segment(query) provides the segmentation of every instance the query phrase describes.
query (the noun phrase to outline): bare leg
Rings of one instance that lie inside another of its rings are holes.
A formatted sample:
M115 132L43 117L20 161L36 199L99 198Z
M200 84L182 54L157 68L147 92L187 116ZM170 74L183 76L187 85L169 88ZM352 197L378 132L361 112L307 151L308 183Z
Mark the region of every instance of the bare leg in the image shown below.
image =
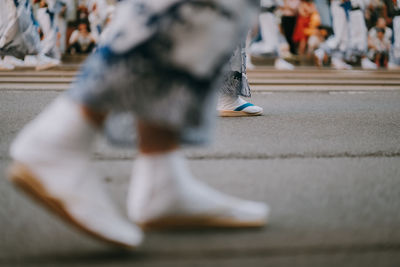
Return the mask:
M85 118L91 122L94 126L101 127L103 124L107 115L107 113L105 112L98 112L94 111L89 108L85 106L81 106L81 112Z
M138 129L139 143L139 149L142 154L157 154L170 152L179 149L178 135L173 131L161 126L156 126L141 120L139 120L137 125Z

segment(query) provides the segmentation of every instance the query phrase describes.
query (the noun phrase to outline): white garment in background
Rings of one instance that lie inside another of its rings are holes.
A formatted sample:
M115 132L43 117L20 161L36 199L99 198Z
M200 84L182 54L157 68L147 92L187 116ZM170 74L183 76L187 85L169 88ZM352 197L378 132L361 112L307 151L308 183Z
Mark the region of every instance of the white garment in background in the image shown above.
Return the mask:
M330 49L334 50L338 50L343 53L346 51L348 45L349 33L346 14L344 10L340 5L341 1L331 1L331 11L333 23L333 29L334 35L328 39L327 44Z
M392 50L391 61L392 62L400 66L400 16L396 16L393 20L393 28L394 42L392 46ZM398 1L398 5L400 6L400 1Z
M50 16L47 12L47 8L39 8L37 11L37 20L43 33L43 40L41 41L42 47L42 54L49 55L47 56L58 58L58 51L56 46L57 42L57 35L56 30L53 26L51 22Z
M345 53L349 58L353 55L362 56L366 54L368 45L367 40L368 34L368 30L366 25L363 11L361 9L350 11L349 10L348 17L344 9L341 5L341 1L335 0L331 2L331 9L333 24L333 29L334 35L326 41L325 45L329 48L325 52L334 53L336 57L342 57ZM369 3L369 0L352 0L352 6L363 8Z
M350 29L349 34L350 34L349 43L349 48L353 51L357 51L358 53L365 54L367 51L368 43L367 39L368 35L368 30L365 21L364 14L362 10L356 10L350 12L349 29Z
M13 40L14 36L16 35L18 31L17 10L13 0L1 0L0 3L0 49Z
M279 55L279 30L276 17L273 13L269 12L264 12L259 15L260 34L261 33L262 40L254 43L250 46L250 50L251 54L259 55L264 54L272 54Z

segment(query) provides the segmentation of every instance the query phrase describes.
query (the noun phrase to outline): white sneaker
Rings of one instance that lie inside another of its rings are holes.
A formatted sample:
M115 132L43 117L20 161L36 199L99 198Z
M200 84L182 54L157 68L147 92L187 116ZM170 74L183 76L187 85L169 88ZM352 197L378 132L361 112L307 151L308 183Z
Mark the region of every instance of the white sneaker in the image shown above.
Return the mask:
M39 70L44 70L57 66L61 64L60 60L50 58L44 55L29 55L24 57L24 66L29 67L35 67L36 70L41 71Z
M24 65L27 67L36 67L38 63L38 61L37 56L33 55L26 55L24 59Z
M61 64L61 61L58 59L51 58L44 55L38 55L37 57L38 61L36 67L36 69L37 71L44 70L57 66Z
M269 212L267 204L243 200L224 194L213 189L193 178L183 157L179 152L171 152L163 155L147 156L141 155L134 164L131 184L129 189L128 206L128 214L133 221L145 228L193 227L260 227L266 224Z
M389 62L388 65L387 69L388 68L390 70L400 70L400 65L398 65L392 62Z
M17 58L13 56L5 56L3 61L6 63L10 64L8 65L13 65L15 67L19 67L24 66L24 61Z
M376 70L378 68L376 64L371 61L367 58L362 58L361 63L361 67L364 69L372 70Z
M344 62L342 59L338 58L332 57L331 62L333 68L339 70L350 70L354 68L350 65Z
M12 70L16 68L12 65L7 63L0 59L0 70Z
M93 171L91 164L91 150L97 131L82 115L78 106L68 99L60 97L35 119L23 129L11 146L11 156L14 162L10 170L10 179L66 221L87 233L101 240L124 247L136 247L143 239L142 231L120 215L103 189L100 181Z
M294 65L293 65L290 63L281 58L277 58L279 59L276 59L274 65L275 69L280 70L293 70L295 69Z
M235 117L254 116L258 116L263 114L263 108L250 103L244 100L240 97L234 97L221 94L218 99L217 109L221 117Z

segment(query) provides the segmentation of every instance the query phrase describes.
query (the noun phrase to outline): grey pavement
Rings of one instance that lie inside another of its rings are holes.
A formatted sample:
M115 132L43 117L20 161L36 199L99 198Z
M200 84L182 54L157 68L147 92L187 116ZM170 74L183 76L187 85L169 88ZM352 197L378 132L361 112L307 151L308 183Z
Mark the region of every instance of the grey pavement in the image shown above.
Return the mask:
M252 118L230 118L218 119L215 143L206 148L185 148L195 175L200 179L225 192L268 203L272 208L270 224L265 228L253 230L196 230L154 232L148 233L145 243L135 252L118 251L78 233L23 195L5 179L0 180L0 265L7 266L257 266L400 266L400 91L396 87L400 82L400 72L340 72L321 70L300 69L293 73L273 71L267 68L249 72L253 84L261 84L273 75L275 79L281 79L282 90L255 89L252 102L264 107L265 116ZM15 89L5 88L0 78L0 177L5 178L6 167L10 162L7 152L10 142L21 127L31 119L62 91L56 90L24 89L24 82ZM118 150L107 145L104 140L100 140L96 152L96 167L113 196L123 211L132 161L137 152L130 149ZM334 80L339 76L341 80L352 79L356 90L336 87L332 90L321 89L290 91L290 79L317 80L322 78ZM393 88L366 89L364 74L370 78L383 76L393 81ZM16 76L0 73L0 77Z

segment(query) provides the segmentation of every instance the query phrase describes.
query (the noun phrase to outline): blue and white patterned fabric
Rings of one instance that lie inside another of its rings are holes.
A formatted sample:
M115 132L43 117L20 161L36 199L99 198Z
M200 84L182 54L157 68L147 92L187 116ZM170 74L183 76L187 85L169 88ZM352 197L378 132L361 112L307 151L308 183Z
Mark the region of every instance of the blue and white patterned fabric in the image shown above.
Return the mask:
M29 0L0 0L0 55L11 55L17 57L22 58L26 55L39 53L41 49L40 42L40 38L37 29L37 24L32 15L32 9Z
M245 43L242 43L242 45L237 47L229 61L229 68L224 75L223 82L220 88L220 92L225 95L229 95L233 97L242 96L247 97L251 96L250 88L246 73L246 56L247 58L246 52Z
M183 143L203 143L207 141L213 126L215 114L215 102L217 87L221 84L223 70L237 45L245 39L248 28L256 17L259 4L258 0L127 0L121 2L117 8L117 12L110 26L110 33L94 54L85 63L81 75L68 93L72 98L95 110L111 112L106 125L109 138L122 144L131 143L134 130L132 126L134 117L176 131L180 136Z

